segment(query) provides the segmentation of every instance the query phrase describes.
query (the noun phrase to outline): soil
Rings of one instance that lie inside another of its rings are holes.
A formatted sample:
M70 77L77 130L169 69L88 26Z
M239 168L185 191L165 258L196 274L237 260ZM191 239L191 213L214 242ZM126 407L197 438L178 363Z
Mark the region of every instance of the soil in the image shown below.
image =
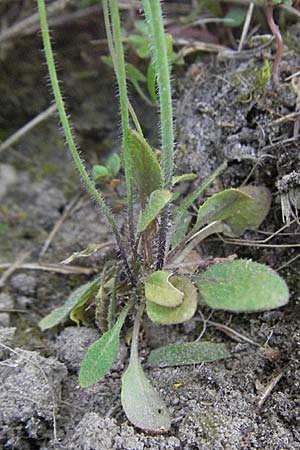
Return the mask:
M123 413L120 402L120 377L127 363L128 345L122 337L120 353L110 375L90 389L80 389L78 382L80 362L87 347L102 334L92 322L86 327L76 327L70 320L42 334L37 325L39 320L66 300L72 290L95 276L101 269L104 259L116 257L112 249L107 249L90 257L75 261L71 264L91 270L90 274L64 274L53 271L21 269L22 261L3 284L0 296L0 446L4 449L27 450L185 449L190 450L283 449L300 449L300 399L299 260L296 246L299 229L294 222L270 242L278 247L255 247L224 243L216 239L208 241L201 249L206 258L234 254L272 265L288 281L291 295L289 304L282 309L258 314L231 315L223 312L214 313L213 320L231 327L257 345L208 327L204 339L226 343L233 357L219 362L189 367L150 369L147 365L149 350L159 347L161 343L191 341L198 337L203 326L200 314L184 325L169 327L156 326L145 319L140 352L147 375L166 402L173 417L171 432L161 435L148 435L132 427ZM244 182L267 185L272 190L272 209L261 229L271 234L283 226L281 206L294 201L293 212L299 192L299 140L292 140L294 121L278 119L295 111L297 97L286 78L300 69L300 53L286 46L281 66L281 83L276 90L269 79L262 88L259 84L263 63L271 57L272 48L254 58L223 60L204 56L180 72L174 81L177 143L176 162L178 174L193 171L199 176L191 189L204 180L226 159L229 167L205 194L232 186L236 187ZM53 116L30 131L12 148L0 153L0 264L13 263L23 255L25 263L56 264L90 244L111 241L111 233L102 215L83 192L57 126L57 118ZM112 72L99 58L106 50L98 43L100 18L96 15L55 27L55 47L66 99L82 154L89 166L104 159L109 152L119 150L118 109ZM51 98L47 84L40 38L36 33L12 41L2 58L0 90L3 106L0 111L0 131L2 140L50 105ZM133 102L148 138L155 145L156 120L153 109L146 106L137 96ZM124 208L117 194L106 187L105 194L118 216L118 224L122 228ZM64 220L46 252L40 255L46 239L72 200L75 205ZM260 406L259 401L274 380L274 387ZM262 238L260 233L247 233L242 239ZM201 311L208 318L209 310Z

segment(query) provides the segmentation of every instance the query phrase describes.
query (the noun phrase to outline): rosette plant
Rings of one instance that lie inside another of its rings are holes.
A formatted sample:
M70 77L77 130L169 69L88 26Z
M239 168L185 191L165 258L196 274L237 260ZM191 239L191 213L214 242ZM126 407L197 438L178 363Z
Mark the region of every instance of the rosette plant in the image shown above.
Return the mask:
M46 316L39 324L42 330L49 329L68 317L78 323L87 321L86 310L95 304L96 320L102 331L101 337L88 348L79 372L79 383L84 389L93 385L109 372L118 354L120 335L126 320L133 323L129 363L122 377L121 401L127 417L135 426L150 432L163 432L170 428L171 420L167 407L144 373L138 351L139 332L144 309L150 320L163 326L182 323L192 318L203 303L211 308L237 312L252 312L280 307L288 301L288 289L283 279L269 267L247 260L226 260L218 264L204 264L207 268L203 272L203 261L193 261L194 272L176 272L177 268L191 267L187 259L202 240L215 233L238 237L246 230L256 230L265 218L270 206L270 192L264 186L245 186L220 192L207 199L199 208L196 219L191 215L190 208L208 186L226 167L226 162L203 184L184 198L176 191L176 184L196 179L194 174L174 175L174 139L169 57L170 37L164 31L160 0L142 0L152 64L155 74L159 110L161 147L159 157L146 140L136 114L128 98L123 44L117 0L103 0L102 4L111 59L117 79L122 129L122 142L121 163L125 174L128 239L121 235L111 210L80 157L74 141L62 98L55 68L49 34L44 0L38 0L43 42L54 96L67 143L81 178L110 225L113 233L118 254L118 265L112 254L99 276L76 289L63 305ZM204 361L212 361L230 356L224 345L208 342L196 341L175 345L169 345L150 353L149 364L155 366L193 364ZM139 204L138 220L134 212L134 200ZM87 251L80 254L87 256Z

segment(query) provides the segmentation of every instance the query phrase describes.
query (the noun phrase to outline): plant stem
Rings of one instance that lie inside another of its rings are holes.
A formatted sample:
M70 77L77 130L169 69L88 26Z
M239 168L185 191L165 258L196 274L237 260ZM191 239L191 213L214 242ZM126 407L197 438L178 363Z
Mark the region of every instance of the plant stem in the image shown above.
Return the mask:
M138 310L137 311L134 323L132 335L131 349L131 353L130 357L133 358L138 358L138 344L140 327L145 305L144 300L139 306Z
M109 5L110 3L111 18L113 38L114 44L115 58L113 58L114 66L118 84L120 100L121 123L122 127L122 148L123 154L127 197L128 219L131 248L133 248L134 244L133 208L132 179L132 160L128 142L129 122L128 101L126 79L126 75L124 55L122 39L121 35L120 18L118 6L118 0L110 0Z
M174 153L173 149L174 145L173 120L171 91L170 76L170 69L168 59L167 48L164 30L161 6L160 0L142 0L149 31L149 36L152 48L153 60L157 78L159 94L161 130L161 147L162 161L163 189L172 190L172 181L174 160ZM161 216L161 221L159 237L157 265L158 269L163 267L165 255L166 245L167 225L169 217L169 207L166 207Z
M199 243L212 234L220 232L222 232L224 228L224 224L220 221L214 221L206 226L196 233L188 240L187 244L184 249L180 252L180 254L175 255L174 260L177 264L183 261Z
M116 58L110 26L109 14L107 0L103 0L102 5L105 24L106 33L109 50L112 60L114 69L116 72ZM129 100L128 101L128 109L131 116L134 124L138 132L143 136L143 133L137 117L135 112Z
M112 328L115 322L116 302L117 298L117 294L118 274L118 270L117 270L113 279L113 286L110 300L108 308L107 320L108 324L108 329Z
M96 201L99 206L106 217L112 228L116 239L120 254L124 264L126 273L131 284L136 285L128 263L122 241L113 216L109 208L106 204L102 196L96 188L94 183L90 177L81 159L72 135L71 129L65 109L61 93L57 76L51 44L47 19L45 3L45 0L38 0L38 4L43 42L50 79L60 119L64 132L66 140L75 164L86 187L89 192Z
M279 65L281 60L283 49L283 41L282 36L278 27L275 23L274 20L273 13L274 9L272 5L267 5L266 8L266 15L268 24L271 31L275 38L277 44L277 48L273 64L273 81L276 86L279 85Z

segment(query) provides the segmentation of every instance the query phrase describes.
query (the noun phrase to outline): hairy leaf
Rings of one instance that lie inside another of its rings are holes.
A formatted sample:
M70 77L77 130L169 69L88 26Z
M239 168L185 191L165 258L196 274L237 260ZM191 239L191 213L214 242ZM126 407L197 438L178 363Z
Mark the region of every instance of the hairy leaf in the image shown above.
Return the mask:
M151 193L149 201L145 209L143 210L141 218L138 225L138 233L142 233L150 224L160 213L170 200L172 195L171 195L170 191L166 190L156 190Z
M170 277L170 273L162 270L158 270L147 277L145 281L145 295L146 299L159 305L167 307L174 307L178 306L182 303L184 294L179 290L169 281Z
M196 225L197 230L207 223L210 223L219 220L224 220L238 213L238 212L252 201L252 198L248 194L237 189L230 189L217 193L210 197L199 207Z
M198 364L204 362L210 362L230 357L231 356L224 344L220 344L209 342L194 342L179 344L172 344L153 350L150 354L148 360L149 366L160 367L191 365Z
M119 349L120 332L123 325L129 309L128 306L122 310L117 321L111 329L102 335L102 337L91 345L88 349L81 364L79 376L79 382L81 387L89 387L93 385L109 372L117 356Z
M191 282L187 277L177 276L173 276L170 280L174 287L181 291L184 295L182 303L176 307L170 307L162 306L148 300L147 299L146 305L147 309L147 313L150 319L154 322L165 324L175 324L182 323L192 318L196 312L197 306L197 292L194 286Z
M265 186L255 186L247 185L249 186L244 186L238 189L247 195L251 196L253 200L242 205L238 212L223 221L227 225L224 229L223 233L229 236L239 236L248 229L253 230L257 230L266 217L269 211L271 203L271 193Z
M155 389L154 389L145 375L136 352L131 352L131 355L129 365L122 377L122 382L121 399L123 408L129 420L137 427L148 432L165 432L169 430L171 425L171 421L169 413L163 401Z
M152 192L160 188L162 184L162 175L160 166L157 159L145 138L138 134L136 131L130 130L129 133L129 144L133 162L133 175L134 181L138 188L141 199L145 200Z
M197 177L198 176L194 173L187 173L185 174L180 175L173 177L173 178L172 182L173 186L179 183L187 181L192 181L196 179Z
M67 317L72 311L75 308L80 304L81 306L85 303L91 301L98 288L100 283L100 279L98 278L93 281L85 284L73 291L64 305L54 310L39 322L39 326L42 331L46 330L55 326Z
M273 309L284 305L288 302L289 294L288 288L285 282L277 273L267 266L247 260L236 260L209 267L201 276L202 279L196 282L203 302L212 308L232 311L237 312L247 312L267 310Z

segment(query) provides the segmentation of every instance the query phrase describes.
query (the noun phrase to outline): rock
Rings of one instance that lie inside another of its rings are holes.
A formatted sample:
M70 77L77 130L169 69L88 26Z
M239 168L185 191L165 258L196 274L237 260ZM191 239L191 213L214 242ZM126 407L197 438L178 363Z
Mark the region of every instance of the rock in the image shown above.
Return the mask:
M5 359L9 353L9 352L10 351L5 348L6 347L10 347L12 344L14 337L16 329L17 328L11 327L4 327L0 329L0 360ZM4 348L1 344L5 345Z
M36 289L37 282L36 278L32 275L29 275L24 273L21 273L17 274L12 277L10 282L13 288L18 292L24 295L28 295L29 296L34 294Z
M55 347L57 354L59 360L65 363L68 368L72 371L79 372L81 362L89 346L101 336L97 330L85 327L74 327L66 327L58 337L55 343Z
M0 378L2 381L0 388L0 428L5 429L6 442L14 442L15 448L27 448L22 445L23 437L38 439L47 435L52 436L53 434L52 424L54 411L57 407L58 401L60 397L61 383L67 374L67 370L64 364L57 361L53 358L44 358L37 353L20 349L15 349L16 353L9 359L5 361L5 365L0 366ZM14 426L18 423L17 427Z
M10 186L16 182L17 180L17 175L16 171L13 166L6 164L1 163L0 166L0 201L5 196Z
M105 450L113 448L113 442L119 428L116 424L115 420L108 418L103 418L96 413L89 413L84 416L67 445L68 450Z
M13 309L14 307L14 302L12 297L8 294L3 292L4 293L0 293L0 310L6 310Z
M66 364L69 370L79 373L80 366L83 358L89 346L101 337L101 334L95 329L84 327L66 327L58 337L55 344L55 348L57 352L58 359ZM125 360L128 352L125 342L121 338L118 357L112 367L112 370L119 371L123 369Z
M8 327L10 322L10 317L9 312L4 311L7 310L13 309L14 305L14 301L10 295L3 292L3 293L0 294L0 310L3 310L3 312L0 312L0 327Z
M0 313L0 327L8 327L10 322L10 315L7 313Z

